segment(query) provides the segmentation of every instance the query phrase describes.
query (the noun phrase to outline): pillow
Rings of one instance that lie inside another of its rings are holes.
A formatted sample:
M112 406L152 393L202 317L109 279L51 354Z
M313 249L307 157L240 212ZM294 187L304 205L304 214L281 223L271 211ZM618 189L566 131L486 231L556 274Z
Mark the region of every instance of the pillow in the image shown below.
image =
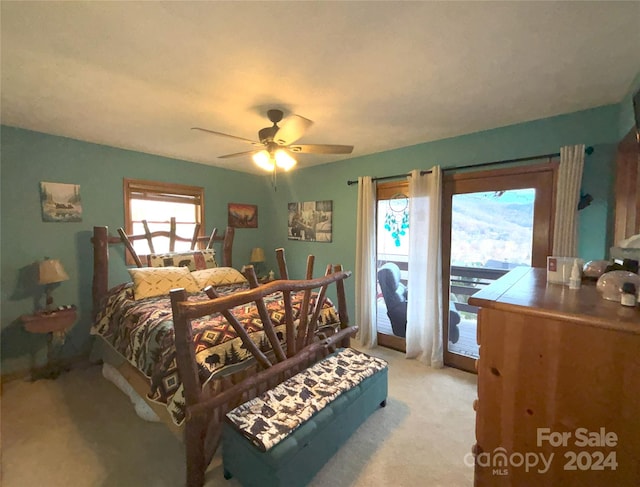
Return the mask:
M148 255L148 263L149 267L186 267L191 271L217 267L217 263L215 257L215 249L207 249L205 250L198 250L176 253L152 254Z
M128 270L133 281L133 291L135 300L162 295L168 295L171 289L179 288L183 288L188 292L197 292L201 290L189 271L187 267L167 267L157 268L149 267L147 268L134 268Z
M218 267L209 269L193 271L191 274L194 278L200 288L202 289L210 285L212 286L227 285L229 284L244 283L248 281L237 269L230 267Z

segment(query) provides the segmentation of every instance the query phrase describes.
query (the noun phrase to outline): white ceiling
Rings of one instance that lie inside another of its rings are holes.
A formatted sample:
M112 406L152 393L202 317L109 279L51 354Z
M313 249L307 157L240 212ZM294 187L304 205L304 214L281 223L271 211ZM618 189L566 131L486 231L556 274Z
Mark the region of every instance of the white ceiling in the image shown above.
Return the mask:
M195 125L255 140L259 129L270 125L265 110L278 107L316 122L298 143L354 144L352 157L618 102L624 97L640 67L640 2L219 2L13 2L1 1L1 119L4 124L102 144L248 172L260 172L248 158L218 159L219 155L252 149L243 142L189 130ZM299 167L338 161L346 156L298 155Z

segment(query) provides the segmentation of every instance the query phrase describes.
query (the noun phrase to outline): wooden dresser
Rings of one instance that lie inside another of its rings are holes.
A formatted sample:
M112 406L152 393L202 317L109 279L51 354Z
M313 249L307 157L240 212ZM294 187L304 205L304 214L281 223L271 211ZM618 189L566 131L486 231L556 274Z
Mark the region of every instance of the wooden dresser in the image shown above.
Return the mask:
M590 486L640 487L640 307L630 308L602 299L594 284L583 284L579 291L557 284L546 284L546 269L516 268L469 299L469 303L480 307L478 322L478 340L481 355L478 361L478 398L476 404L475 486Z

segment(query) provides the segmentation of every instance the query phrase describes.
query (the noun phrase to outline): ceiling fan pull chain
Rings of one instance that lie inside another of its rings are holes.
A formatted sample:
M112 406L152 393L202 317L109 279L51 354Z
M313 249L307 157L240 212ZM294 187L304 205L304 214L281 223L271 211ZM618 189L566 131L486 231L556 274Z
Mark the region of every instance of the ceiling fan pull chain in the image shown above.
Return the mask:
M274 189L274 192L277 192L277 164L274 165L274 166L272 182L272 185Z

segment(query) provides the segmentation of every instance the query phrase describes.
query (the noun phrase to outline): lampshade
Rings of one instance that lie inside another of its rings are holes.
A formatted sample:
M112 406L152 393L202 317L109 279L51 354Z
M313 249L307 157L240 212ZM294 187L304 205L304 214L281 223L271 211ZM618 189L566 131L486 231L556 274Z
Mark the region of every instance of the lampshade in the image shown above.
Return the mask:
M275 160L278 167L284 169L286 172L296 165L297 162L286 150L280 149L275 151Z
M55 259L47 259L40 262L39 267L39 277L38 281L40 285L49 284L65 281L69 279L69 277L59 260Z
M254 262L256 263L265 261L265 257L264 250L261 248L253 248L251 252L250 261L250 262Z
M267 150L263 150L253 154L252 158L255 164L259 167L265 170L270 172L274 170L275 164Z
M276 166L286 171L290 170L298 163L285 149L278 149L273 152L266 150L262 150L254 154L252 158L255 164L259 167L270 172L274 171Z

